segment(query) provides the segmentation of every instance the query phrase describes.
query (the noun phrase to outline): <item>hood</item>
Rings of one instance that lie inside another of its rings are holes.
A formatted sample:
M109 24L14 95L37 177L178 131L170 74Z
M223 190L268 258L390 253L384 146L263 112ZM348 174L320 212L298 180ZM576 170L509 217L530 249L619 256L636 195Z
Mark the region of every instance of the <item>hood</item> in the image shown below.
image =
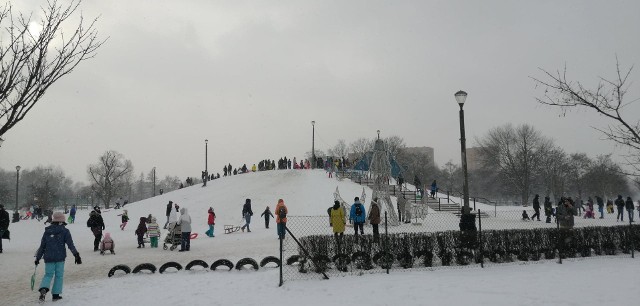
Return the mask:
M63 225L57 224L53 224L45 228L45 234L48 235L54 235L59 234L63 232L65 228Z
M142 223L146 223L146 217L140 217L140 222Z
M187 208L182 208L180 209L181 215L186 215L188 212Z
M106 233L105 232L104 237L103 239L105 240L109 240L111 239L110 234L111 233Z

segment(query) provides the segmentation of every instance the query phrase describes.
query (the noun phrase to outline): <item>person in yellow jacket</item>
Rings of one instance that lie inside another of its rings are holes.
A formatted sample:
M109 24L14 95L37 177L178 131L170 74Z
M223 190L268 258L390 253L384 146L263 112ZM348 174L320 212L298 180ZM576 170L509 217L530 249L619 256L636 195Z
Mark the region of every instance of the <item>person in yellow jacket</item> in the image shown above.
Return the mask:
M287 219L286 217L288 213L288 209L284 203L283 199L279 199L277 204L275 208L276 217L277 229L278 238L280 239L284 239L285 235L285 231Z
M335 201L333 206L330 212L330 219L334 234L337 240L342 238L344 234L346 222L345 217L344 210L342 209L339 201Z
M253 164L251 170L252 172L256 172L256 166L257 165Z

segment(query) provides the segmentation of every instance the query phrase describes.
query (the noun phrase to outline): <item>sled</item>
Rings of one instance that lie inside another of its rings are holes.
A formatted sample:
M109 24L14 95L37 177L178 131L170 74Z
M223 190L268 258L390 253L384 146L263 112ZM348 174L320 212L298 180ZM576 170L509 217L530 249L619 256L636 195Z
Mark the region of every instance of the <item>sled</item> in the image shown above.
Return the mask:
M239 231L241 227L236 225L224 225L224 233L227 234L233 233Z

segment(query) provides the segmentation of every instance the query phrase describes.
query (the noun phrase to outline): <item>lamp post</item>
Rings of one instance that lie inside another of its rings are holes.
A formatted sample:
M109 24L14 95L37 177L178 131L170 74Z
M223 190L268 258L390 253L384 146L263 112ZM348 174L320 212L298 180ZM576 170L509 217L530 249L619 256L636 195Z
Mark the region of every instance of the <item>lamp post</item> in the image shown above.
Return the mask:
M315 169L316 165L316 161L314 145L315 141L315 121L311 121L312 127L312 163L311 168L314 169Z
M155 190L156 184L156 167L153 167L153 194L154 198L156 194Z
M378 134L377 138L379 141L380 137L380 130L377 130L377 136Z
M205 139L205 175L204 182L203 186L206 186L208 179L208 139Z
M15 211L18 211L18 201L19 183L19 172L21 168L20 166L16 166L16 196Z
M465 137L464 114L463 106L467 97L467 93L461 90L454 94L456 100L460 107L459 116L460 116L461 152L461 159L464 177L463 188L464 205L462 211L462 215L470 213L469 201L468 180L467 160L466 155L466 141Z

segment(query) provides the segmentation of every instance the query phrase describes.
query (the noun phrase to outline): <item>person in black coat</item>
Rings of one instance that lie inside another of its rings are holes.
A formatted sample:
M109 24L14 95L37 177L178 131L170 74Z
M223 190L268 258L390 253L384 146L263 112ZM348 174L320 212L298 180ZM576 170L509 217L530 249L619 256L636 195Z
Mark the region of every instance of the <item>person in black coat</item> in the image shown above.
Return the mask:
M4 209L4 206L0 204L0 253L4 252L3 251L2 241L2 237L4 234L8 229L10 221L8 212Z
M269 223L270 217L274 217L274 216L271 212L269 206L267 206L265 210L265 211L260 215L264 217L265 221L265 226L268 230L269 226Z
M624 212L625 202L621 195L618 195L618 197L615 201L615 206L616 204L618 214L617 215L617 220L624 221Z
M92 233L93 233L95 238L94 241L94 252L97 251L102 237L102 232L105 228L104 222L102 216L95 210L90 213L89 219L87 222L87 226L91 228Z
M544 206L544 210L546 218L546 223L551 223L551 217L553 213L552 204L549 196L547 196L545 197Z
M166 208L166 214L167 220L163 228L166 229L168 225L169 221L169 218L173 204L173 202L171 201L169 201Z
M534 215L531 216L531 220L534 220L537 216L537 221L541 221L540 218L540 209L539 196L540 195L536 194L533 200L533 208L535 212Z
M630 198L632 197L627 197L625 204L625 207L628 212L628 214L630 222L634 222L634 207L633 200Z
M242 214L243 218L244 218L246 223L240 229L244 232L245 227L247 230L247 232L251 232L250 229L250 223L251 217L253 214L251 207L251 201L250 199L246 199L245 204L243 205Z

